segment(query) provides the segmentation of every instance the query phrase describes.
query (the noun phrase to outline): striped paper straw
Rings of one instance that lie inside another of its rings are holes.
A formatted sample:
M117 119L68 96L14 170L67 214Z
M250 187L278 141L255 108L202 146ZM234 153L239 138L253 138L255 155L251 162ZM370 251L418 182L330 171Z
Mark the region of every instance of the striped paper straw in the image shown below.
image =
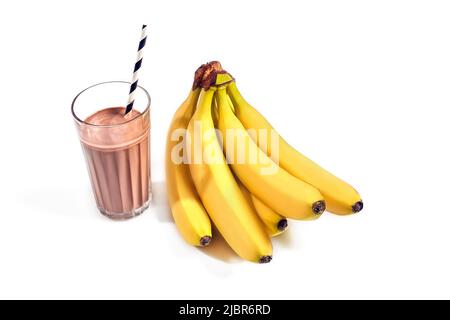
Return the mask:
M129 93L128 101L126 109L125 114L129 113L132 110L135 99L135 92L137 87L138 81L139 72L141 68L142 64L143 56L143 49L145 45L147 37L147 25L143 25L142 27L141 36L138 48L136 63L135 63L131 85Z

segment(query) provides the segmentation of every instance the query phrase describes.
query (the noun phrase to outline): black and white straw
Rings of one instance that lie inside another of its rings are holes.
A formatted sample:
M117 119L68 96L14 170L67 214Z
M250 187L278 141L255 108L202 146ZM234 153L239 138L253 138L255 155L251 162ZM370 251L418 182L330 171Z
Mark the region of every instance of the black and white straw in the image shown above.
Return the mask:
M143 25L142 27L141 36L138 48L136 63L135 63L131 85L129 93L128 101L126 109L125 114L129 113L132 110L135 99L135 92L138 84L139 76L139 72L141 68L142 64L143 56L143 50L146 42L147 36L147 25Z

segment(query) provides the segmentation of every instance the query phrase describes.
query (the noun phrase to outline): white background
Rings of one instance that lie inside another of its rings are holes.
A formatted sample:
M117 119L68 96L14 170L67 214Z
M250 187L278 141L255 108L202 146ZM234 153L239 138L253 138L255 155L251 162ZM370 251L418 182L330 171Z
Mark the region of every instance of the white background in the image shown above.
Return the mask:
M0 298L390 298L450 298L450 256L449 168L450 48L450 4L446 1L218 1L144 1L140 2L106 1L17 1L0 3L0 142ZM361 192L366 206L361 214L344 218L326 214L319 221L291 223L289 232L274 242L274 260L266 266L240 261L220 239L205 251L187 246L178 234L166 204L163 164L165 136L172 114L187 95L195 68L215 58L234 75L245 98L260 110L292 145L353 185ZM148 89L152 97L152 166L155 201L144 215L126 222L111 222L96 211L85 165L71 117L69 104L76 93L90 84L108 80L128 80L131 75L141 23L150 25L140 84Z

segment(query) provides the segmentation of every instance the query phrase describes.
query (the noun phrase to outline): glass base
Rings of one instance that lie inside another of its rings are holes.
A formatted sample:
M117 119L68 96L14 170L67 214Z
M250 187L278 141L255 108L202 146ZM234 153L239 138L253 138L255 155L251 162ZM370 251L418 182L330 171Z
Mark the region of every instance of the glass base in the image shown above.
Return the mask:
M130 212L111 212L102 208L99 208L99 211L105 216L113 220L125 220L138 216L143 213L146 209L148 209L151 199L151 195L150 194L149 200L144 203L144 205L138 208L134 209Z

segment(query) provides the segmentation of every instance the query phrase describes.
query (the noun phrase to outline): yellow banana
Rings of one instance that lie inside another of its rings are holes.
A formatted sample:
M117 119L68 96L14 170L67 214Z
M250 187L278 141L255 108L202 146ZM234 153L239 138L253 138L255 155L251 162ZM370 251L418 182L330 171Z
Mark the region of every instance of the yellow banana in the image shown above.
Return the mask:
M280 214L286 217L296 219L309 219L313 217L319 217L323 212L325 208L325 203L321 194L317 189L290 174L279 166L263 152L251 138L247 131L232 111L227 96L226 87L219 87L216 94L218 102L219 112L219 117L218 126L222 134L224 147L228 161L234 172L250 192L261 200L271 208Z
M198 193L209 215L220 232L229 245L238 255L247 260L262 263L268 263L272 258L272 245L269 237L265 232L262 224L254 211L246 201L236 182L232 173L227 164L215 132L212 117L212 103L215 87L207 89L202 88L196 110L188 126L188 137L187 141L190 161L190 172Z
M267 120L255 109L251 105L247 103L238 90L234 81L227 86L227 91L232 101L237 118L241 121L245 128L259 131L261 129L268 133L272 132L276 134L279 142L279 165L291 174L315 187L321 192L325 199L328 211L341 215L360 212L363 208L363 203L360 196L356 190L351 186L322 168L311 160L300 153L291 146L280 136L276 132ZM271 145L271 136L267 133L267 143L263 143L267 148L267 154L272 154ZM254 140L261 146L257 138Z
M266 232L272 237L279 235L285 231L288 227L288 223L286 218L278 214L249 192L243 184L238 179L237 181L239 186L243 194L246 199L254 208L265 227Z
M184 147L186 143L184 134L196 106L200 90L199 88L191 91L189 95L182 105L177 110L173 118L168 132L166 150L166 170L167 190L170 207L177 227L185 240L189 243L196 246L205 246L210 243L212 234L211 229L211 222L196 192L191 178L188 164L182 163L175 163L175 158L180 156L178 146ZM181 137L183 142L178 142Z

